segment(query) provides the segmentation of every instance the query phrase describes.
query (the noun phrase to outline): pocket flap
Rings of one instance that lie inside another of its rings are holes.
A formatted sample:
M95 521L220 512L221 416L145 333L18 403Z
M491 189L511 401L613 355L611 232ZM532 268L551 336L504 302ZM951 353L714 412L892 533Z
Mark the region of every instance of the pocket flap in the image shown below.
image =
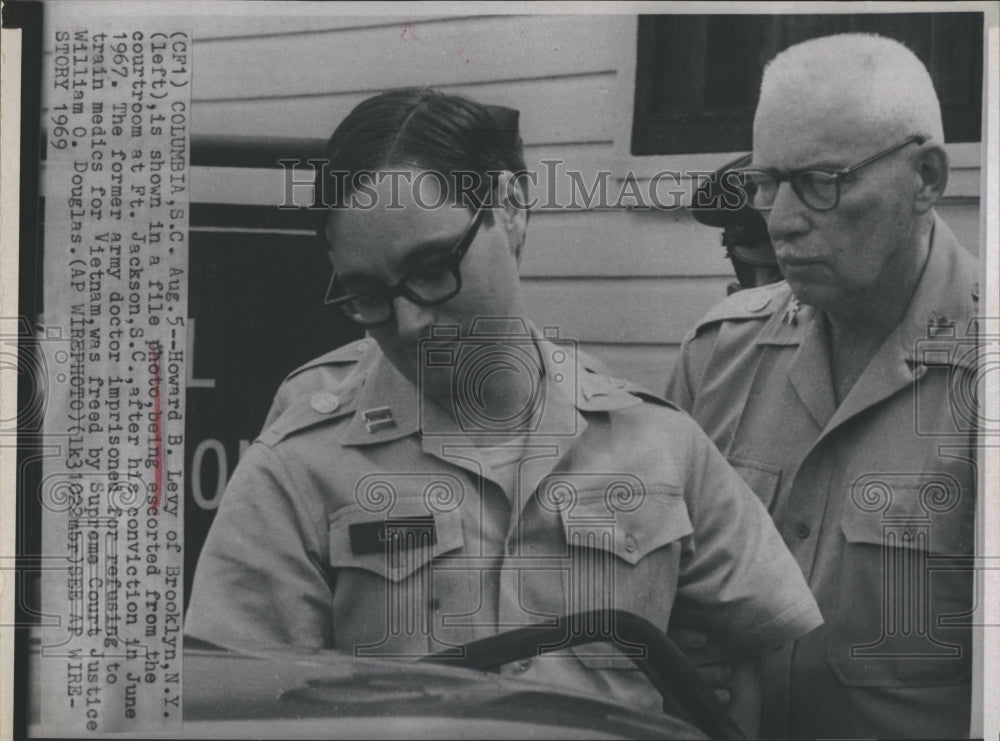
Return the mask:
M641 496L632 499L622 506L609 497L606 488L577 490L575 500L560 511L567 543L574 547L596 548L613 553L626 562L633 565L656 549L690 535L693 530L681 491L663 486L651 486L644 489Z
M847 542L880 546L900 547L943 555L964 555L972 552L974 520L974 502L969 492L964 492L956 479L943 471L930 474L871 474L859 478L851 488L841 520L841 529Z
M337 568L359 568L374 572L394 582L401 581L418 569L442 554L462 548L464 544L461 517L459 511L431 512L419 501L410 506L401 501L394 506L391 514L369 512L356 505L349 505L335 512L329 520L329 550L330 566Z

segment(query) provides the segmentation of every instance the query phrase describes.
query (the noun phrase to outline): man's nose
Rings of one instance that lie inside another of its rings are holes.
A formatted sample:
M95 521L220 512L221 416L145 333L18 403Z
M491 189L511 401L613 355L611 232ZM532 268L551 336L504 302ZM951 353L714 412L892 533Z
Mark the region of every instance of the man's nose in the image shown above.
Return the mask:
M767 215L767 223L768 231L774 243L787 240L803 233L809 229L808 208L795 193L790 182L784 182L779 184L773 205Z
M398 296L393 299L394 310L396 317L397 331L400 337L406 341L415 342L425 336L427 328L433 323L435 314L433 307L422 306L413 302L404 296Z

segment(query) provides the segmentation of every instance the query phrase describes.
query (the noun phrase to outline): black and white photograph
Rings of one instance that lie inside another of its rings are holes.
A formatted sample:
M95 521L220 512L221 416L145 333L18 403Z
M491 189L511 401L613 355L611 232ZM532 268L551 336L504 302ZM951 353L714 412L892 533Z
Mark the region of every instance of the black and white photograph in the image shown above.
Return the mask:
M0 305L0 738L618 738L641 739L1000 738L1000 499L1000 189L997 185L1000 3L318 2L15 0L3 4Z

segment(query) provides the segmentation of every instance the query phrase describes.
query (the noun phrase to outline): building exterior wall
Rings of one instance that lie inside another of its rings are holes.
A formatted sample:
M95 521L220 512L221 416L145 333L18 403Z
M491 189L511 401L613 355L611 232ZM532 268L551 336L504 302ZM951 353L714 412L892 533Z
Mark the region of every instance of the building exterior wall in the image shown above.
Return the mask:
M630 171L641 185L657 170L711 171L737 154L725 151L675 156L634 157L629 154L635 74L637 17L633 15L480 16L403 18L385 16L268 19L204 18L195 29L192 136L325 138L356 103L381 90L407 85L428 86L519 109L528 169L540 173L536 192L544 201L552 160L580 173L587 184L601 171L609 171L612 202ZM533 210L522 265L530 314L540 324L551 324L608 363L613 370L658 391L663 388L683 333L723 295L733 273L720 245L720 231L699 225L682 209L646 211L624 208ZM976 252L979 242L980 144L950 145L953 175L940 212L966 246ZM196 167L192 178L195 202L272 205L283 187L281 170L262 172L240 168ZM568 181L559 177L560 202ZM308 240L297 239L295 249L307 249Z

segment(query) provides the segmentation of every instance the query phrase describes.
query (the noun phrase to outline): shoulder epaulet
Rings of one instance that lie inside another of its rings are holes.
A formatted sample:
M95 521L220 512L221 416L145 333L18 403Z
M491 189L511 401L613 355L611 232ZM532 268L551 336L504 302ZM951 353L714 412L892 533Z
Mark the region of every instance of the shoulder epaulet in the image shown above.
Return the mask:
M630 382L626 382L625 391L646 401L677 410L682 411L680 407L671 401L637 384Z
M644 401L650 402L676 409L679 409L671 402L633 382L613 377L603 372L597 372L587 369L578 377L578 396L577 407L583 411L609 411L636 405Z
M287 381L309 370L326 365L341 365L358 363L372 347L374 341L368 338L363 338L342 346L311 360L289 373L285 379Z
M777 283L739 291L731 295L715 306L695 324L695 331L712 324L724 321L761 319L769 317L782 306L792 291L784 280Z
M369 339L362 339L336 349L310 361L288 374L279 388L273 400L262 429L266 431L301 398L311 398L313 394L324 392L338 394L341 386L348 386L357 378L363 376L370 363L367 361L377 356L375 342Z
M340 384L332 390L320 390L303 393L292 399L288 404L265 428L256 440L268 446L274 446L292 434L313 426L337 420L353 414L356 410L356 400L362 385L362 376L360 375L349 382Z

